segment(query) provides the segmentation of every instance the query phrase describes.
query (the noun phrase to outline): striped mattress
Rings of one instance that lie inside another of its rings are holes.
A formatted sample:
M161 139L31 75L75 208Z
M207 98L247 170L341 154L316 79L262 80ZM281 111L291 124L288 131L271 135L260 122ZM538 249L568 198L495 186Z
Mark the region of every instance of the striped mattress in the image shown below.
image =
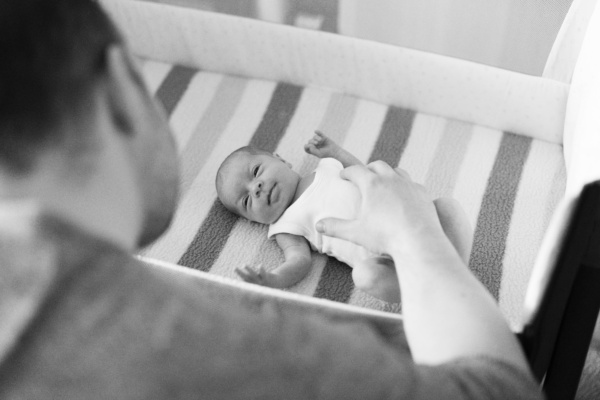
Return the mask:
M245 78L198 70L142 59L142 70L150 90L165 107L176 139L181 165L181 200L172 225L161 239L141 251L141 255L181 265L237 280L234 269L246 263L273 268L283 261L283 256L274 241L266 239L267 227L241 219L226 211L217 199L214 184L215 174L222 160L232 151L248 143L281 154L302 176L316 167L317 159L304 153L303 146L318 128L364 162L380 159L407 170L414 179L423 184L436 196L452 196L462 204L474 229L474 242L469 267L497 300L510 323L518 321L528 281L542 238L554 209L564 192L566 176L562 146L530 137L378 103L311 86L302 87L280 82ZM306 278L287 291L384 311L399 312L400 305L384 303L354 288L349 266L323 255L313 254L313 269Z

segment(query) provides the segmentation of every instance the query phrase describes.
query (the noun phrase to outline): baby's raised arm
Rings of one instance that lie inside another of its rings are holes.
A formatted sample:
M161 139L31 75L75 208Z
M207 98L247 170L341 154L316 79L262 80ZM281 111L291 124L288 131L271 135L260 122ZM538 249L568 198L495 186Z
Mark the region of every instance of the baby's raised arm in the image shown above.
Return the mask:
M299 236L286 233L281 233L274 236L283 253L286 261L272 271L267 271L261 266L257 270L247 265L236 269L236 272L244 281L274 288L286 288L291 286L303 279L309 271L312 265L310 248L305 238Z
M315 131L315 135L313 137L304 147L306 152L321 159L324 158L333 158L341 162L344 168L355 165L363 165L363 163L346 150L341 147L331 139L319 131Z

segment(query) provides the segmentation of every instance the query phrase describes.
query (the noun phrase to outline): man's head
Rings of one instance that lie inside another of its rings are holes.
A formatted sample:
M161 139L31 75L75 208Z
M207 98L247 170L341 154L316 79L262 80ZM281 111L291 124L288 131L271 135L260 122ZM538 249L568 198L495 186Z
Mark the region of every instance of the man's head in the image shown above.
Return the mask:
M82 193L96 185L95 191L102 193L97 186L104 186L108 199L98 198L97 205L110 210L108 200L138 198L142 228L137 234L137 241L143 245L158 236L166 227L172 216L176 200L177 176L176 157L166 121L148 94L118 32L96 2L91 0L1 0L0 5L0 49L4 62L0 63L0 198L25 196L50 198L48 186L42 189L41 175L66 188L79 187ZM110 163L121 166L120 173L109 174ZM92 215L93 209L88 201L85 205Z
M88 1L7 0L0 2L0 46L4 61L0 65L0 163L4 169L8 169L17 174L25 174L35 167L37 155L48 148L62 146L71 132L63 126L68 123L82 122L86 107L90 105L93 89L106 74L106 50L110 45L121 45L121 37L96 4Z
M218 171L216 181L217 194L222 203L231 211L249 220L266 224L274 223L293 202L300 179L299 175L291 169L289 164L279 157L266 151L247 146L236 150L225 159Z

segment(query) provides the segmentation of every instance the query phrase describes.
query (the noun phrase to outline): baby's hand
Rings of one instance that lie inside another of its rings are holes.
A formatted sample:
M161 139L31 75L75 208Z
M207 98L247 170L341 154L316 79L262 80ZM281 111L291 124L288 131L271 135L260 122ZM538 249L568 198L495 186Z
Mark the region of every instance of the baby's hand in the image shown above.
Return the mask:
M315 135L313 137L304 147L305 151L310 154L319 158L335 158L340 150L340 146L332 140L319 131L315 131Z
M263 266L258 266L257 270L248 265L245 265L241 268L236 268L235 271L243 280L250 283L257 284L263 286L271 286L270 281L270 277L271 273L265 270Z

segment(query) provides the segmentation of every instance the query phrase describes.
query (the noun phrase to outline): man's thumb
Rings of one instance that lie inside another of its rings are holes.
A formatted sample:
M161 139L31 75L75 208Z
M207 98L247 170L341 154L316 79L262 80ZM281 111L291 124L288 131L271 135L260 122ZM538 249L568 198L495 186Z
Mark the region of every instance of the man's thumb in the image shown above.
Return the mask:
M328 236L351 241L351 230L352 221L345 220L334 218L327 218L320 220L316 223L315 227L317 231L327 236Z

